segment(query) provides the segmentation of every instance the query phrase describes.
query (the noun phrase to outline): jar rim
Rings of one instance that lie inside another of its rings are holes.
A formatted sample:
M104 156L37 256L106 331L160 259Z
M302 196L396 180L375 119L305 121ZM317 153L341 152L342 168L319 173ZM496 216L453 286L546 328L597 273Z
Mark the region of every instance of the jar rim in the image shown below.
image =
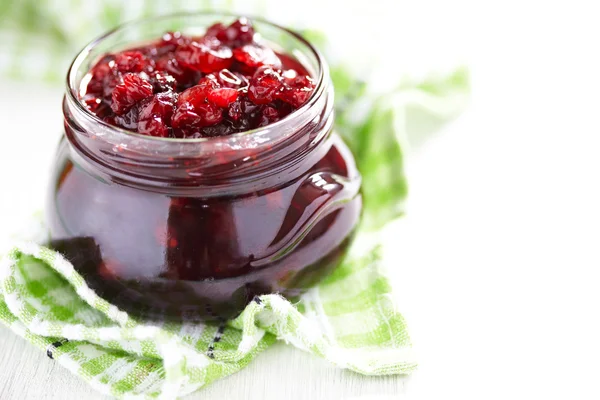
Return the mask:
M219 144L233 143L242 138L247 139L253 136L261 136L261 144L277 139L278 134L266 136L268 132L278 132L280 127L291 122L315 105L323 93L327 91L326 85L328 81L328 65L320 51L299 33L262 18L234 13L214 11L200 11L196 12L180 12L162 15L154 17L137 19L121 24L90 41L75 57L68 70L66 80L68 102L74 104L77 109L93 122L112 132L132 138L145 141L165 144L172 143L180 146L187 143L192 144L204 143ZM79 94L80 88L77 82L77 71L90 54L100 43L126 29L137 24L183 17L193 17L196 16L235 17L244 17L257 22L268 25L292 36L304 45L314 55L318 65L315 88L309 99L300 107L281 120L265 126L220 137L208 137L188 139L184 138L168 138L156 137L133 132L111 124L103 120L89 110L84 104Z

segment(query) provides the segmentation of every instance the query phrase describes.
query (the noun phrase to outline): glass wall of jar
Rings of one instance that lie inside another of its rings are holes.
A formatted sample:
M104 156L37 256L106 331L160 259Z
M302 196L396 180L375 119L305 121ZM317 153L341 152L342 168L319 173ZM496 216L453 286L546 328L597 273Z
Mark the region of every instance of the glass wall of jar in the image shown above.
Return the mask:
M157 18L126 24L91 43L76 57L69 72L63 107L65 132L58 149L47 205L47 216L53 247L65 254L90 285L103 297L135 315L146 318L180 317L207 319L232 317L257 295L268 293L296 296L328 274L343 257L359 219L361 207L360 178L351 154L333 130L333 91L326 63L318 51L299 35L269 22L254 20L256 28L272 46L302 63L315 79L316 88L307 103L282 120L258 129L220 137L192 139L156 138L133 133L108 124L90 112L82 102L82 88L89 79L89 68L107 52L113 52L160 37L164 32L177 30L190 34L202 33L213 22L236 18L225 14L189 14Z

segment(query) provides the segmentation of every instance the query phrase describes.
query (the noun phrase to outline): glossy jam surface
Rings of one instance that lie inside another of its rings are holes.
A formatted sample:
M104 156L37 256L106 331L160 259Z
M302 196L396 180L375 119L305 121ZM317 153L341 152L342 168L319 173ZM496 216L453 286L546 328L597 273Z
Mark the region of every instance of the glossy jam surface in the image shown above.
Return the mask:
M314 91L315 84L306 69L290 55L277 53L260 39L249 20L241 18L227 26L220 23L210 26L203 36L194 37L175 32L166 33L163 37L147 45L105 55L92 68L82 98L88 109L109 124L149 136L171 138L193 138L223 136L262 127L278 121L305 104Z

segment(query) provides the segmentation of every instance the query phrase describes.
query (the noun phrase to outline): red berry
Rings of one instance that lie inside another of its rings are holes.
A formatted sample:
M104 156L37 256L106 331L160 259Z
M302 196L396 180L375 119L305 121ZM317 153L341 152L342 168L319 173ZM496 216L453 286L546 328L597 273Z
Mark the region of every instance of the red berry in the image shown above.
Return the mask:
M189 101L198 103L206 101L209 95L214 89L218 87L215 77L211 74L204 77L199 80L197 85L187 90L180 94L181 101Z
M127 51L120 53L115 56L115 62L117 70L122 73L133 72L141 72L147 64L147 61L144 55L139 51Z
M165 122L158 118L151 118L144 120L139 120L137 127L138 133L150 136L157 137L169 137L169 128Z
M309 99L313 92L315 86L312 80L307 76L300 75L292 79L285 79L287 81L278 96L278 98L288 103L297 108L303 105Z
M159 93L152 97L151 100L140 109L140 119L145 119L153 116L162 118L164 121L169 122L173 113L173 109L177 100L177 95L172 92L165 92L163 93Z
M238 92L236 89L228 88L217 88L209 92L208 96L208 100L213 103L220 107L224 108L228 106L236 100L238 96Z
M171 123L171 119L176 98L175 94L171 92L165 92L163 93L159 93L153 97L147 103L140 107L138 126L138 132L146 135L158 137L167 137L169 133L168 127Z
M222 109L210 103L204 103L194 107L184 106L176 108L176 110L172 120L173 127L183 127L192 128L203 127L218 124L222 119Z
M242 104L242 103L245 99L246 101L248 100L244 97L239 97L229 106L227 114L230 120L236 121L240 120L243 116L244 114L244 110Z
M228 114L232 120L236 121L246 116L252 115L258 110L259 106L250 101L247 96L239 96L237 100L232 103L229 107Z
M221 23L220 30L215 29L212 31L216 32L216 38L232 47L238 47L245 44L253 42L255 32L251 23L247 18L243 17L235 21L225 29ZM214 24L211 28L215 27Z
M195 80L195 72L184 68L172 55L166 55L166 56L159 58L156 63L156 71L164 72L174 77L176 81L176 86L185 85Z
M236 101L229 106L227 114L228 118L238 131L242 131L255 128L256 126L254 123L260 111L260 106L250 101L246 95L240 95Z
M218 124L222 119L222 109L213 104L206 102L209 88L208 85L198 85L186 90L180 94L172 119L172 126L175 128L198 128Z
M153 89L151 83L137 75L130 73L123 76L123 83L116 85L112 93L112 99L111 108L116 114L121 115L130 110L133 105L142 100L152 95Z
M232 62L232 52L230 48L213 43L210 44L193 42L188 45L185 45L178 48L175 54L177 61L182 65L187 68L205 73L209 73L221 70L229 67Z
M250 100L257 104L266 104L272 102L277 97L278 93L282 87L283 81L280 73L270 68L263 68L258 71L250 81L250 85L248 89L248 96Z
M233 55L236 60L252 68L263 66L270 66L277 69L281 67L281 60L277 56L272 49L258 44L249 44L233 50Z

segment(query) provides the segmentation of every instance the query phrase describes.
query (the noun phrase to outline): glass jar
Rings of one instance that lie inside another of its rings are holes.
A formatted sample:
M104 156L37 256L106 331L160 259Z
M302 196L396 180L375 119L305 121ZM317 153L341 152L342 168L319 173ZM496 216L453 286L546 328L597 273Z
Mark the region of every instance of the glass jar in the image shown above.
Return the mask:
M87 110L81 101L81 90L89 78L88 70L105 52L113 52L160 37L166 31L178 30L187 34L200 34L214 22L235 19L231 14L188 14L157 18L126 24L91 43L75 59L69 71L63 107L65 131L58 148L47 206L47 215L53 247L67 256L91 287L108 300L135 315L146 318L178 317L208 319L232 317L256 295L275 292L292 298L320 280L339 263L347 248L359 219L361 207L360 177L350 152L333 129L333 91L326 64L319 52L298 34L264 21L254 21L257 31L280 52L292 55L310 71L316 81L316 89L307 103L284 119L259 129L223 137L192 139L155 138L130 132L105 123Z

